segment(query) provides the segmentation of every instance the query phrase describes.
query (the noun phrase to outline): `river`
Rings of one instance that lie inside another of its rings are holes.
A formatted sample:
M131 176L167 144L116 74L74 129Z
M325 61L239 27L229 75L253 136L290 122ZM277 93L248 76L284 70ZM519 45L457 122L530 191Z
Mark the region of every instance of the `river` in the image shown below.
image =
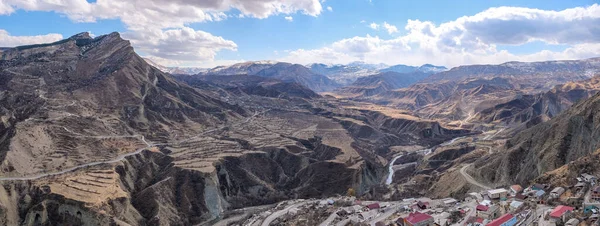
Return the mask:
M393 158L390 162L388 168L388 175L386 179L386 185L388 185L392 183L393 176L395 172L393 168L395 161L400 158L404 156L404 153ZM441 146L445 146L450 145L457 141L458 140L469 136L464 136L462 137L458 137L443 143L439 145ZM416 151L419 154L421 154L425 156L430 154L432 152L433 148L426 148L428 149L423 149Z

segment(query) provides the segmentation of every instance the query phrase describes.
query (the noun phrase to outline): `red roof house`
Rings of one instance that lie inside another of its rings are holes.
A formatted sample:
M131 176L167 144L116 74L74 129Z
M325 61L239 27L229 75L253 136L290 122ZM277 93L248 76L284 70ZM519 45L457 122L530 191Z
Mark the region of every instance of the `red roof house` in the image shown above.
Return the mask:
M555 218L561 218L565 213L569 213L573 211L574 209L574 208L569 206L559 205L550 213L550 217Z
M478 205L476 208L477 211L486 211L490 208L488 206L482 205Z
M519 193L523 190L522 186L518 185L512 185L510 188L511 194L512 192L514 196L515 195Z
M406 224L409 225L427 225L430 223L428 222L433 223L433 217L427 214L417 212L413 213L410 213L408 217L404 218Z
M485 225L488 226L499 226L510 225L514 225L515 222L516 224L516 218L511 214L506 214L498 218L487 224Z
M379 203L372 203L374 204L370 204L365 207L369 208L370 210L375 209L379 209L380 207Z

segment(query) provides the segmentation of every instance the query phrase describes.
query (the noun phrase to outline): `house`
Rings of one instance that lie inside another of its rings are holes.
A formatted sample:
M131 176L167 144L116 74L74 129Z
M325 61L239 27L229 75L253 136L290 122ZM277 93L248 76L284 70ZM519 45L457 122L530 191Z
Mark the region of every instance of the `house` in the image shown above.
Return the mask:
M573 219L568 220L565 225L566 226L577 226L579 224L579 220L575 218L571 218Z
M500 213L500 208L499 210L498 206L492 206L478 205L476 208L476 216L485 219L490 219L488 220L494 219L498 217Z
M559 220L563 220L563 222L570 217L571 213L573 212L574 208L569 206L560 205L556 207L555 207L550 214L550 218L552 222L555 222Z
M586 173L582 173L584 174L581 174L581 176L585 182L590 183L595 183L597 179L598 178L594 176Z
M395 220L395 221L397 225L403 226L404 224L404 218L400 217Z
M543 190L538 190L533 194L533 198L539 200L541 200L543 196L545 193L545 191Z
M377 209L381 208L380 207L379 203L374 203L370 204L366 206L369 210Z
M484 219L475 217L470 217L466 220L465 224L466 223L465 225L478 226L482 226L486 225L484 223Z
M358 215L358 218L363 221L369 221L373 219L377 216L378 212L377 210L370 210L372 211L363 212Z
M428 209L426 208L430 207L429 202L426 202L418 201L416 205L421 209Z
M487 192L488 196L492 199L499 199L506 198L508 192L509 191L503 188L499 188L501 189L496 189L490 190Z
M519 200L523 201L527 199L529 197L526 195L522 194L518 194L515 196L515 200Z
M511 211L515 211L519 209L522 205L523 206L524 203L520 201L515 201L517 200L513 201L510 204L510 209Z
M545 190L546 189L546 185L540 184L535 184L531 186L530 189L533 190L537 191L541 190Z
M484 201L480 202L481 205L489 206L493 205L492 204L491 200L482 200Z
M550 193L550 196L553 198L559 198L565 191L566 190L562 187L558 187L554 188Z
M516 196L518 194L523 191L523 190L522 186L518 185L514 185L510 186L510 193L512 196Z
M342 208L342 210L346 211L349 214L357 213L361 211L362 209L363 208L359 205L353 205L355 206L351 206Z
M439 214L434 215L431 217L434 217L434 222L438 225L449 225L450 223L448 218L449 218L451 214L447 212L442 212Z
M476 192L471 192L471 194L470 192L466 198L465 197L466 201L474 200L478 201L483 200L483 196L480 194Z
M385 226L387 225L383 222L381 221L377 221L379 222L376 222L375 226Z
M591 199L595 200L596 201L600 201L600 186L596 186L592 188L591 195Z
M452 198L448 198L443 200L444 205L448 206L452 206L456 204L458 201L456 199Z
M410 213L409 216L405 217L404 220L404 225L407 226L433 226L434 224L434 218L431 216L427 214L416 212L414 213Z
M585 188L586 184L583 182L578 182L578 183L574 185L575 190L578 191L583 190L581 189Z
M517 222L517 221L516 217L511 214L506 214L498 218L487 224L485 225L488 226L512 226L516 224Z
M476 207L476 211L488 211L489 209L489 207L484 205L477 205Z

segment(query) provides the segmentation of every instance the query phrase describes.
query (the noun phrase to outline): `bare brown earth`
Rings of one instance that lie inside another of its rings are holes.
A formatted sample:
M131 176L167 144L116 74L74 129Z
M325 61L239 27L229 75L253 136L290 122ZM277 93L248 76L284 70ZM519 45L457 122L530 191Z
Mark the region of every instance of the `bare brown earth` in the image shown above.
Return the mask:
M0 224L13 225L106 225L115 224L146 225L187 225L210 224L228 210L298 198L323 197L346 193L351 187L360 195L395 199L420 196L463 198L466 192L481 189L469 179L489 186L516 183L526 184L535 179L559 183L582 169L594 166L597 135L597 79L591 77L598 68L598 59L576 61L464 66L434 75L420 83L398 89L387 87L377 94L363 92L318 94L302 85L321 76L304 73L302 68L291 64L267 65L239 64L246 71L259 75L231 74L209 74L173 77L149 65L133 51L132 47L116 33L93 38L84 33L56 43L0 49ZM389 160L398 155L407 155L393 167L410 164L400 170L389 187L380 185L387 174ZM328 81L322 81L312 88L327 91ZM462 136L469 136L444 145L438 144ZM421 149L434 147L425 157ZM465 169L471 178L464 177ZM294 72L286 75L286 68Z
M487 161L479 161L477 165L482 176L492 181L507 183L515 182L525 184L549 171L557 169L568 163L590 155L599 148L597 142L598 118L596 113L600 110L598 105L600 96L597 94L590 98L579 102L569 109L549 121L537 125L516 134L512 139L508 140L502 151Z
M366 193L385 176L387 162L395 154L393 146L429 146L472 132L468 130L448 129L436 122L388 110L357 108L355 104L319 96L301 86L275 79L264 80L253 77L236 77L237 85L227 84L205 78L178 80L149 65L134 52L128 41L122 40L117 33L92 38L83 33L57 43L2 49L0 64L0 181L0 218L3 224L104 225L123 223L134 225L193 225L212 222L226 210L302 197L319 197L345 193L351 187L359 193ZM261 87L261 92L250 92L249 87Z

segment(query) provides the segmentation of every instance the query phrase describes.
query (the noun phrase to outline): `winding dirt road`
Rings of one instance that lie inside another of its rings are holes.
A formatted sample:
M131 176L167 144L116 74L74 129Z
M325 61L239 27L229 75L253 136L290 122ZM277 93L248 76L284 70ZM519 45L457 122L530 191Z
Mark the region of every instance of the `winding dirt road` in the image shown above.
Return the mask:
M96 138L117 138L134 137L138 137L148 146L138 149L134 152L123 154L118 156L113 159L102 161L98 161L84 164L65 169L60 171L29 176L17 177L0 177L0 181L24 181L35 180L40 179L46 177L59 175L75 171L76 170L93 166L104 164L110 164L119 162L130 156L136 155L147 149L158 145L162 145L171 144L171 143L158 144L154 144L146 141L144 135L133 135L111 136L89 136L80 134L76 132L72 131L65 127L62 128L69 132L79 136L89 137ZM249 122L255 117L259 115L268 111L266 110L261 112L257 112L251 116L240 122L232 125L228 125L213 129L208 130L201 133L195 136L179 141L172 143L181 143L207 134L215 131L223 129L229 126L233 126Z
M466 172L466 168L472 165L473 164L469 164L464 166L460 169L460 173L467 181L467 182L471 184L482 188L488 190L493 188L490 187L485 185L478 182L472 177L467 173Z

